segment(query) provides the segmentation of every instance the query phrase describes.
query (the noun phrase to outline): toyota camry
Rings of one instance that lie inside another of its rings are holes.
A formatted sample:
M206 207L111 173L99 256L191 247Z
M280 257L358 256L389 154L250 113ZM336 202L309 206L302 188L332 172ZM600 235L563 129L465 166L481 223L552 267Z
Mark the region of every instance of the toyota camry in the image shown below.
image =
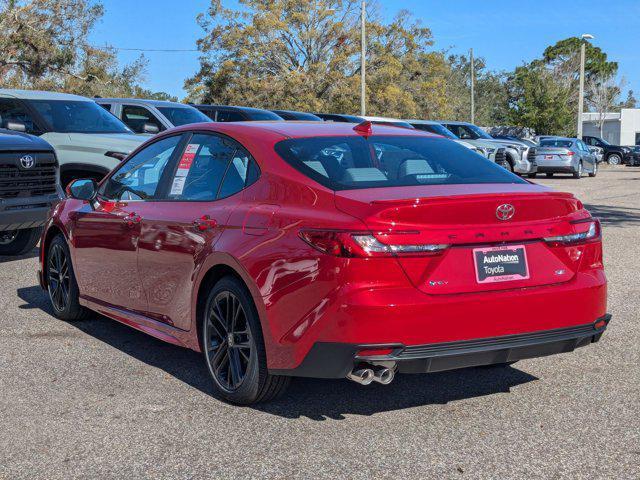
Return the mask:
M381 125L332 123L241 122L188 125L167 131L145 142L98 185L92 180L76 180L67 189L67 198L56 206L42 236L40 282L49 295L54 315L68 321L79 320L92 310L170 343L202 352L215 389L227 400L241 405L269 400L284 390L291 377L348 378L361 384L390 384L396 374L436 372L473 366L507 365L522 359L571 351L599 340L608 323L600 224L575 196L530 183L448 139L420 131Z

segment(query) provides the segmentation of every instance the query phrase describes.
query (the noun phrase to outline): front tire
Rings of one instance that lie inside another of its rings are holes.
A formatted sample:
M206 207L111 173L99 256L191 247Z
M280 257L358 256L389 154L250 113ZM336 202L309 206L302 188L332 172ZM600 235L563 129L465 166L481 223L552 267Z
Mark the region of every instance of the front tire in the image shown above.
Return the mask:
M234 277L228 276L217 282L208 294L202 322L202 347L207 367L215 388L224 399L234 404L247 405L270 400L282 393L289 384L290 377L269 375L267 368L266 354L260 322L257 311L249 293L244 285Z
M42 231L42 227L38 227L8 232L0 232L0 255L15 256L23 255L34 249L40 238Z
M619 154L613 153L615 154L611 154L607 159L608 164L613 165L620 165L622 162L622 158Z
M537 177L537 173L529 173L527 178L534 179Z
M552 173L546 173L546 177L549 178L551 178L555 175Z
M63 236L58 235L50 243L45 261L45 271L47 282L47 289L54 313L56 317L66 321L77 321L86 318L88 311L79 304L79 290L71 261L71 258L68 246Z

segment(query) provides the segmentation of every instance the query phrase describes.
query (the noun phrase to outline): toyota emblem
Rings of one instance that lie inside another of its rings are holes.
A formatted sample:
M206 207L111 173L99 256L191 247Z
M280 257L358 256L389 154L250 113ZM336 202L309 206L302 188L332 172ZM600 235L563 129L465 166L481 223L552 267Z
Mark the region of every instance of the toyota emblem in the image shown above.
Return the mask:
M34 158L30 155L26 155L20 158L20 163L23 168L28 169L32 168L35 164L35 162Z
M504 221L509 220L514 217L515 211L515 207L510 204L503 204L498 206L496 210L496 215L498 219Z

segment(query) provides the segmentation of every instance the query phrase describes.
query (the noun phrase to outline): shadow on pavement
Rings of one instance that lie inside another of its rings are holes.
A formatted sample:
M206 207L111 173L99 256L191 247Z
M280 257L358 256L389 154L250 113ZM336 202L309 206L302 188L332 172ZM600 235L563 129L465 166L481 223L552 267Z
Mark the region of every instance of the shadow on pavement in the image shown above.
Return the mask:
M512 387L537 380L536 377L512 367L497 367L493 368L478 368L431 374L398 375L390 386L375 384L366 387L344 380L293 379L292 384L281 398L266 404L249 407L258 411L292 419L303 417L319 421L330 419L344 419L346 415L371 415L382 412L433 404L445 404L452 401L500 393L508 393ZM201 355L193 351L168 344L95 313L89 320L69 324L81 331L151 366L161 369L172 376L212 397L217 398ZM26 303L19 308L30 309L39 308L51 315L51 309L47 297L38 286L18 289L17 294Z
M34 258L38 257L39 253L39 249L38 248L34 248L33 250L23 255L19 256L6 256L0 255L0 264L27 259Z
M620 207L616 207L607 205L585 204L585 208L595 217L599 218L604 226L635 226L640 225L640 208Z

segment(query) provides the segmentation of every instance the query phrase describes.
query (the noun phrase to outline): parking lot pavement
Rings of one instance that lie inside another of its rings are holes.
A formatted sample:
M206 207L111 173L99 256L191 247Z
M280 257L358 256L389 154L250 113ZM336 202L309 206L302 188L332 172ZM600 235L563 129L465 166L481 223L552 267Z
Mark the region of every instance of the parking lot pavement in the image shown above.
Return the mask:
M21 259L0 259L0 478L229 478L574 478L638 478L640 459L640 169L620 168L602 169L596 179L544 178L538 182L576 193L603 222L607 270L610 282L610 310L614 320L600 343L568 354L520 362L511 367L468 370L428 375L398 376L394 384L363 387L348 381L295 380L283 400L253 408L231 407L213 396L200 355L163 343L100 316L72 325L55 319L35 280L36 252Z

